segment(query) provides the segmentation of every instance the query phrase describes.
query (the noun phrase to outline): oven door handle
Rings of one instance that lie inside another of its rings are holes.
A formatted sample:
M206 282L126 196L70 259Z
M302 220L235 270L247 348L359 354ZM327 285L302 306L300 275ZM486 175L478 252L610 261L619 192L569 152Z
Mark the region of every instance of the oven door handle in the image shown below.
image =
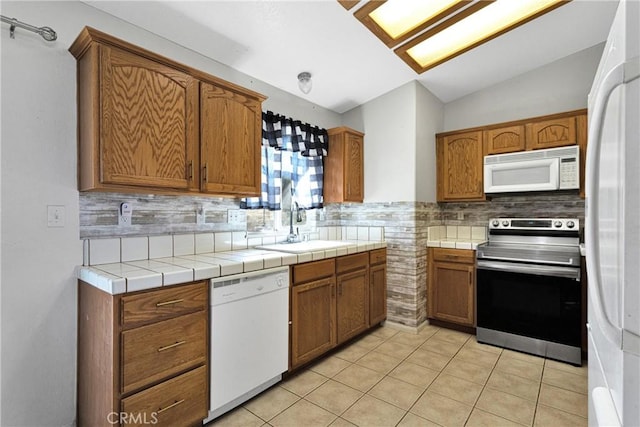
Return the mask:
M505 272L525 274L531 274L543 276L549 276L573 279L579 282L580 278L580 270L576 268L561 267L544 265L520 264L500 262L487 261L477 260L477 269L482 270L501 271Z
M569 258L568 262L556 261L546 260L545 262L549 263L550 264L563 265L572 266L576 266L575 262L578 262L578 260L574 260L574 258ZM493 256L492 255L490 259L503 261L518 262L522 262L523 260L524 259L505 257Z

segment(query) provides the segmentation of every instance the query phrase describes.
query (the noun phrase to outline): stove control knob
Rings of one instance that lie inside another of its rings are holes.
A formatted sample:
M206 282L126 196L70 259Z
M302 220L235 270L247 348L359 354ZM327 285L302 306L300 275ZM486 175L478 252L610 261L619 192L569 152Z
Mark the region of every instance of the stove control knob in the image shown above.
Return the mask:
M555 221L554 224L555 227L558 228L562 227L562 222L560 221Z
M574 221L568 221L566 225L567 225L568 228L573 228L575 225Z
M497 219L492 221L492 226L494 227L498 227L500 223Z
M509 222L508 220L504 220L503 219L502 224L504 227L508 227L509 226Z

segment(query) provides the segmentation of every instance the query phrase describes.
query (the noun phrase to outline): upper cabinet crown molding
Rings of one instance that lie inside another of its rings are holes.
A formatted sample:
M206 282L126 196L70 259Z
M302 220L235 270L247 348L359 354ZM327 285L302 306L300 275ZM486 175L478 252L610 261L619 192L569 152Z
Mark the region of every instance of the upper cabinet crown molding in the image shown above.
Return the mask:
M262 95L166 58L86 26L69 49L77 59L78 87L79 191L102 191L145 192L176 194L195 193L245 196L259 195L260 186L261 104L266 98Z

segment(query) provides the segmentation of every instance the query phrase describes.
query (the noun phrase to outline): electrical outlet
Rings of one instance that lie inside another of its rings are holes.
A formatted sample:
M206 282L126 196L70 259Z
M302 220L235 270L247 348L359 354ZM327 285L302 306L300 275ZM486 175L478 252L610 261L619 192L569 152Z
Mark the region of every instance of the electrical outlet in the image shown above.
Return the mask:
M196 211L196 224L199 225L204 225L206 222L206 212L203 206L199 206Z
M133 208L131 202L124 202L120 204L118 216L118 222L119 226L123 226L127 227L131 225Z
M231 209L229 210L228 211L228 223L231 224L242 224L242 225L246 224L247 218L246 212L245 210L237 209Z
M458 212L457 215L457 219L460 220L464 220L464 213L462 212Z

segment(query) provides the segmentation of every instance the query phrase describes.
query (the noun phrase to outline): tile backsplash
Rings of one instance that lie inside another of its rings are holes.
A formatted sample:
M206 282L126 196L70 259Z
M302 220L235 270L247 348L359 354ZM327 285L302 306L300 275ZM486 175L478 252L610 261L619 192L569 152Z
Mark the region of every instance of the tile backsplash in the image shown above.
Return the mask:
M260 245L272 244L286 240L286 233L275 234L250 233L244 232L190 233L184 233L172 235L85 239L84 244L84 266L124 262L137 261L167 257L193 255L214 252L225 252L233 250L245 249ZM380 227L352 226L347 227L331 226L322 226L314 232L302 234L303 238L309 240L325 240L384 241L384 229ZM348 239L347 236L356 236Z

